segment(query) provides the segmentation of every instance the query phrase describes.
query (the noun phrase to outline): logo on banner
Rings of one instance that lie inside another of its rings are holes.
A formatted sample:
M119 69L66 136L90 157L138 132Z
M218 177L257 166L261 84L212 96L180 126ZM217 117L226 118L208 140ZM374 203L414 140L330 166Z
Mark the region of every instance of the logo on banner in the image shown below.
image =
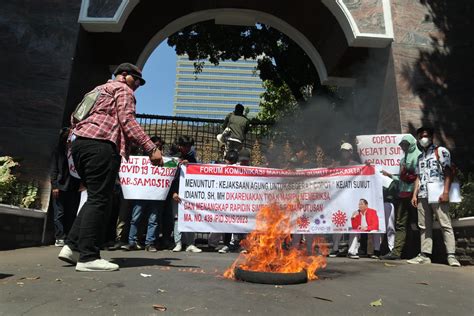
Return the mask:
M325 224L326 224L326 222L324 214L322 214L314 220L314 222L316 225Z
M343 227L345 226L347 221L347 217L345 213L340 210L338 210L332 214L332 222L335 226L339 227Z
M310 223L309 218L305 215L301 215L297 220L297 224L299 229L307 229Z

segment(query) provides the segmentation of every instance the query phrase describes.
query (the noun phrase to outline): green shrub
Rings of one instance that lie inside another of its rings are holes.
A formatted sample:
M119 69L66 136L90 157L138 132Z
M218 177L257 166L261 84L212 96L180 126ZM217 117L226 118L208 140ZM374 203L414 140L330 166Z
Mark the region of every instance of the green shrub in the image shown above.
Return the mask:
M451 208L450 211L452 218L457 218L474 216L474 173L469 173L467 177L463 175L460 175L461 184L462 184L461 188L462 202L455 204L451 204Z
M31 207L36 208L40 208L38 197L38 185L31 181L27 183L18 180L13 173L13 168L19 165L18 163L14 161L12 157L6 156L0 158L0 203L7 204L29 208Z
M6 156L0 158L0 203L7 203L8 197L12 194L13 190L12 190L16 182L16 177L12 173L12 168L19 165L14 161L12 157Z

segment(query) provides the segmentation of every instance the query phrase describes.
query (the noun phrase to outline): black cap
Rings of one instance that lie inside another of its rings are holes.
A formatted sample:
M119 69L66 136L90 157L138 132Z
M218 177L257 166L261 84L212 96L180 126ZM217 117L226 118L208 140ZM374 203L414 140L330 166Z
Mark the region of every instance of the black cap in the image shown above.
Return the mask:
M421 128L417 129L417 135L419 135L424 132L426 132L431 136L433 136L434 132L434 129L430 127L425 126L423 127L419 127Z
M145 85L146 81L142 78L142 72L137 66L130 63L121 63L116 69L113 74L115 75L115 76L120 74L123 72L125 72L140 80L141 86Z

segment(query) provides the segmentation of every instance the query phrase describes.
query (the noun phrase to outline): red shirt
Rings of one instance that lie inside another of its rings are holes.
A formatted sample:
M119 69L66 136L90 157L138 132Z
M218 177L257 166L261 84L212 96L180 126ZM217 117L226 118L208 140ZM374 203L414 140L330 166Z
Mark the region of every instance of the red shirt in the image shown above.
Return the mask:
M135 106L136 102L133 90L123 81L114 81L110 80L105 84L94 88L102 91L101 95L92 109L88 117L82 121L75 124L71 115L72 132L77 136L110 141L114 143L119 151L121 156L128 160L129 152L129 147L132 142L142 147L147 152L153 150L156 146L145 133L136 120L135 114L136 108Z

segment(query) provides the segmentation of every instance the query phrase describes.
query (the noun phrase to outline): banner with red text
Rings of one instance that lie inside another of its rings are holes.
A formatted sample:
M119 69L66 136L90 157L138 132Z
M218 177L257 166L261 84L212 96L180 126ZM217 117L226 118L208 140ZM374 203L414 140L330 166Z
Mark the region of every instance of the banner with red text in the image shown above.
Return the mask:
M130 156L128 161L122 158L119 174L120 182L123 194L125 199L158 200L165 200L169 191L173 179L177 169L177 162L171 158L164 157L164 167L157 167L152 165L148 156Z
M361 135L356 137L358 153L361 160L364 163L368 161L372 164L380 165L382 170L384 170L392 174L399 174L399 168L400 160L405 156L399 144L406 134L386 134L384 135Z
M178 209L178 223L180 231L245 233L254 230L256 214L261 206L273 203L286 205L289 212L293 212L294 233L308 234L371 232L385 232L385 223L381 180L373 166L356 166L326 169L288 170L230 165L198 164L190 164L181 167L179 194L182 201ZM369 203L361 207L362 211L358 212L361 198Z

